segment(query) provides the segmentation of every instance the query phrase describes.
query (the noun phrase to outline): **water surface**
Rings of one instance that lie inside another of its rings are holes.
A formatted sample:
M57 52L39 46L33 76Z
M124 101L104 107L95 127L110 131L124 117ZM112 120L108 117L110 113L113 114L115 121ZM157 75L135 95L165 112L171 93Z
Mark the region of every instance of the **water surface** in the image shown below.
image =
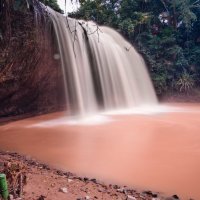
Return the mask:
M101 115L96 121L92 118L87 121L94 121L94 124L74 123L63 123L65 113L56 113L9 123L5 125L0 126L0 148L6 150L10 150L33 156L34 157L57 167L71 171L84 176L96 177L102 180L132 186L138 188L162 192L169 194L177 194L184 199L194 198L195 199L200 199L200 192L199 188L200 184L200 104L180 104L182 105L171 106L170 112L163 112L151 114L142 114L140 113L132 115ZM102 120L104 123L97 123Z

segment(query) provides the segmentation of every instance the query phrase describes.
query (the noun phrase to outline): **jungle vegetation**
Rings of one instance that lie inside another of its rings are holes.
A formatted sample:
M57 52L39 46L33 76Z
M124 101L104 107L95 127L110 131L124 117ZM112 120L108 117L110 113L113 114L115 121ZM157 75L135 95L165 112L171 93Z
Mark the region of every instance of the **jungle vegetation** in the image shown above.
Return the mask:
M182 93L189 94L194 89L200 87L200 4L200 0L82 0L78 11L70 14L70 16L79 19L92 20L101 25L111 26L120 32L131 42L144 57L148 66L157 94L162 95L166 93Z

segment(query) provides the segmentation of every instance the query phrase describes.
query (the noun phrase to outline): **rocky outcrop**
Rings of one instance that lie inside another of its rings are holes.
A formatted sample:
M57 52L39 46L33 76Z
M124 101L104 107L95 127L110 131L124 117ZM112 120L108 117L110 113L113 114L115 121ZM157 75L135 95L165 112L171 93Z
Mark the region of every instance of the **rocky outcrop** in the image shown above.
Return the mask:
M52 45L54 41L53 34L49 34L49 30L42 26L42 24L36 26L33 11L27 10L18 11L11 9L7 12L5 12L6 6L0 17L0 29L2 37L0 39L0 117L5 117L26 114L36 114L50 112L60 110L65 108L65 100L61 67L59 60L59 56L57 53L56 45ZM6 20L9 24L5 23Z

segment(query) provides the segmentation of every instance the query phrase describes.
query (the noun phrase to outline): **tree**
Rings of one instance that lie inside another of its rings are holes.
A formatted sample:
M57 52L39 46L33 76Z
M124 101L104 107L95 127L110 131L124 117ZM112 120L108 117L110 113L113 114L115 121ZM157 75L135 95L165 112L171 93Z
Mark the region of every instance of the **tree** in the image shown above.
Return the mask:
M56 11L62 13L64 13L63 9L62 11L61 8L59 6L57 2L57 0L40 0L41 2L50 7Z
M81 2L80 10L70 15L77 18L82 18L95 21L99 24L104 24L115 28L123 34L138 50L144 57L149 68L156 90L159 95L163 95L165 92L176 91L180 91L176 84L184 83L179 80L190 80L190 87L188 87L187 92L195 87L200 86L200 82L197 77L200 75L200 60L199 56L200 50L200 1L196 0L174 0L172 1L166 0L96 0L86 0ZM180 90L183 92L186 90Z

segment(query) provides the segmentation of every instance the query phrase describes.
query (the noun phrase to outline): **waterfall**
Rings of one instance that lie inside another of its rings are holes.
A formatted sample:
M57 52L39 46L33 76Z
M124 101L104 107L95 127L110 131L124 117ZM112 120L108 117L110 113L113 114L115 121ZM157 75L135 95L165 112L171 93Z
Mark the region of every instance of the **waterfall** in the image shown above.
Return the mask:
M157 99L148 73L144 61L131 44L126 41L119 33L110 28L101 26L91 22L80 21L66 17L56 12L49 8L47 8L48 16L51 20L57 41L59 58L61 62L63 72L65 87L67 107L71 114L72 115L80 115L82 116L107 110L126 109L132 108L145 105L152 105L157 103Z

